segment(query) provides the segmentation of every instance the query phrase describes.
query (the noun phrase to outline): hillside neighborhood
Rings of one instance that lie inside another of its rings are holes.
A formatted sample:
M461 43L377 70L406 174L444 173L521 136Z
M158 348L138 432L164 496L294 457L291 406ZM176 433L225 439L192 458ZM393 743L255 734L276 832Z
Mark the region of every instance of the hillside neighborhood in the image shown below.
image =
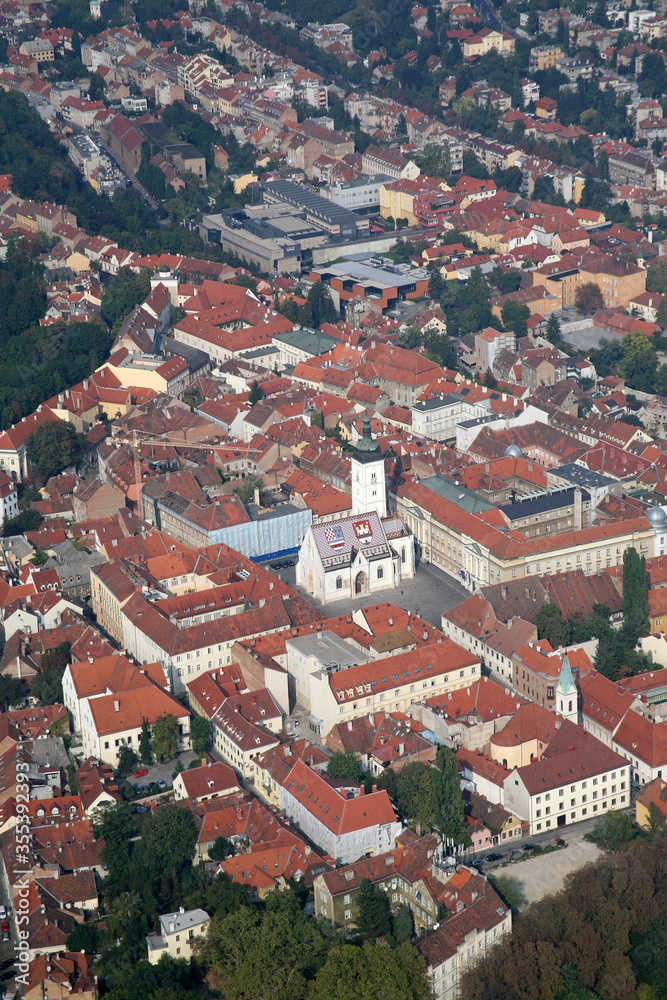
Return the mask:
M663 995L667 764L667 3L572 0L556 10L536 1L333 0L326 10L308 0L130 0L7 0L0 4L0 838L0 997L33 1000L337 1000L383 996L390 1000L659 1000Z

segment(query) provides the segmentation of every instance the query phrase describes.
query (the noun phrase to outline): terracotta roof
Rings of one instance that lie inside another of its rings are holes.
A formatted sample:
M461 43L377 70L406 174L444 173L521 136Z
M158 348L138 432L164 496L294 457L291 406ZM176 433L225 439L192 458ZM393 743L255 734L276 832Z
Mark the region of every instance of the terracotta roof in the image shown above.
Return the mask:
M661 767L667 764L667 722L652 721L635 711L629 710L613 736L614 744L620 747L632 758L637 758L652 768Z
M515 770L531 796L609 771L627 766L628 761L588 733L584 733L584 739L581 746L573 750L566 749L550 757L546 756L539 760Z
M311 769L301 760L297 759L285 783L285 789L292 796L329 830L339 836L378 825L396 823L397 819L386 789L353 798L344 798L323 779L317 771Z
M231 767L221 762L217 761L206 766L202 766L184 771L180 775L188 798L196 799L215 794L230 794L240 788L235 772Z

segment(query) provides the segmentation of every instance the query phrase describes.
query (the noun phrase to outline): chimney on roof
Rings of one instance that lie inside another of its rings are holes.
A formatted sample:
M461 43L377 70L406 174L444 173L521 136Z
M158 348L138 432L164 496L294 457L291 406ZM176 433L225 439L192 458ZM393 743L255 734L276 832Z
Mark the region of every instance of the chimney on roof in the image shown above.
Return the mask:
M114 700L114 710L117 714L118 713L120 709L120 704L119 700Z

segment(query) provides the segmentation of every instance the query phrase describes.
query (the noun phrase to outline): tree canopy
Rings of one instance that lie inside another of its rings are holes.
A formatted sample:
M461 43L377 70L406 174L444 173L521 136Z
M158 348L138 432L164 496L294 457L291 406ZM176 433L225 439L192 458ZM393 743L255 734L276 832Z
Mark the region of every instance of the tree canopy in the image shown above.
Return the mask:
M57 475L67 467L76 465L83 450L85 440L83 436L77 433L73 425L65 420L49 419L40 423L27 439L27 452L29 461L35 465L41 478L45 481L52 476Z

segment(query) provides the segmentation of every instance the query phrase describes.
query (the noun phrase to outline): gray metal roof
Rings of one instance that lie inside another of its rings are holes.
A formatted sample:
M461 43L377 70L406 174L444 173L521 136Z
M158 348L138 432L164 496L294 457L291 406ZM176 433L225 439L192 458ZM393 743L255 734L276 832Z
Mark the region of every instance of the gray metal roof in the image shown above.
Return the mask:
M466 488L459 485L454 481L442 475L438 475L421 480L421 485L469 513L477 513L495 509L495 505L485 500Z
M292 647L303 656L314 657L325 663L335 663L340 668L352 666L367 661L370 657L343 640L332 631L327 630L322 632L312 633L287 640L286 645Z
M500 507L501 511L511 520L543 513L561 508L566 508L574 504L575 487L574 488L549 491L536 497L530 498ZM582 500L586 502L590 500L590 494L582 489Z
M577 485L592 488L601 488L605 486L611 486L617 483L617 479L598 473L576 463L569 463L551 470L551 474L567 480Z
M160 915L160 920L162 931L162 936L166 937L170 934L183 932L200 925L204 922L210 920L209 914L202 909L198 908L187 911L178 911L171 913Z

